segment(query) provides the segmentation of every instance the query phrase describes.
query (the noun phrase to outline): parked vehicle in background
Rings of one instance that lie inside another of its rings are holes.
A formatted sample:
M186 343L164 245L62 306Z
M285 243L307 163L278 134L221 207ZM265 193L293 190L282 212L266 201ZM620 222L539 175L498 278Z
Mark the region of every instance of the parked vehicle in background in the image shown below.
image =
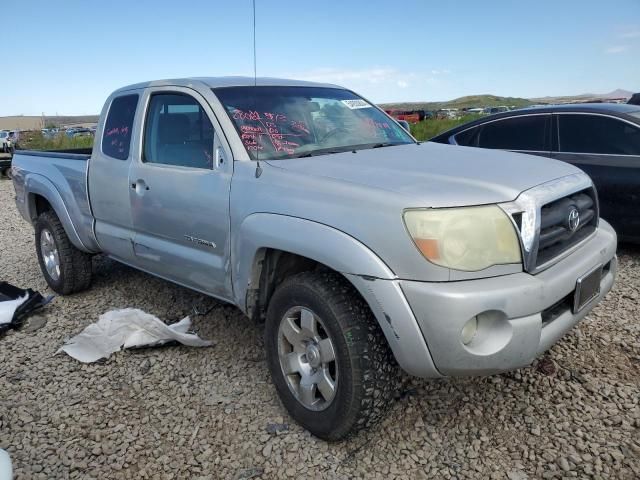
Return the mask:
M11 142L10 133L8 130L3 130L1 131L0 132L0 151L3 153L11 153L13 149L12 140Z
M385 112L397 120L403 120L409 123L417 123L432 117L432 113L424 110L386 110Z
M498 106L496 107L488 107L484 108L483 113L486 115L492 115L509 111L509 108L505 106Z
M632 95L632 97L628 100L628 104L635 105L640 105L640 93L636 93Z
M19 148L20 132L19 130L10 130L9 133L9 139L11 142L13 150L14 149Z
M490 374L529 365L586 315L612 287L617 268L615 231L599 216L596 192L588 176L566 163L503 152L452 147L416 141L388 115L353 92L331 85L285 80L230 77L157 81L125 87L113 93L104 104L91 154L21 151L15 154L13 167L17 206L25 220L34 225L36 253L44 277L54 291L67 295L90 287L92 254L104 253L121 262L233 304L251 318L265 322L266 359L279 397L293 418L319 437L334 441L381 419L397 386L398 365L411 375L431 377Z
M433 138L434 142L495 149L503 149L553 158L573 164L589 174L598 190L601 215L613 225L621 239L640 243L640 106L624 104L596 103L560 105L517 110L500 115L482 119L462 125Z
M76 127L74 128L70 128L65 131L65 133L68 137L73 138L81 137L86 136L92 136L93 132L88 128L80 127Z
M6 177L10 178L11 173L10 171L12 154L14 147L11 141L10 135L10 131L6 130L0 130L0 177Z
M441 109L437 111L436 112L436 118L439 119L455 119L459 117L460 116L460 112L456 109L450 109L446 108L448 109Z

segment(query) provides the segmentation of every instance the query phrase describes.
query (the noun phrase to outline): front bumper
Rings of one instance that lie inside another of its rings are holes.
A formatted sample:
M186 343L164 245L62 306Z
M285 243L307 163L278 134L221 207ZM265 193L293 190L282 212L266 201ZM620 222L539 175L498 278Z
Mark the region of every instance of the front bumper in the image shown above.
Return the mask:
M429 360L441 374L451 376L489 374L526 366L563 336L567 331L588 314L613 286L617 270L616 245L616 234L609 224L602 220L596 234L577 250L555 265L536 275L521 273L477 280L438 283L407 281L400 281L400 285L414 314L431 356ZM578 313L572 312L572 301L577 279L599 265L604 266L599 295ZM461 332L466 322L479 314L478 333L467 346L462 343Z

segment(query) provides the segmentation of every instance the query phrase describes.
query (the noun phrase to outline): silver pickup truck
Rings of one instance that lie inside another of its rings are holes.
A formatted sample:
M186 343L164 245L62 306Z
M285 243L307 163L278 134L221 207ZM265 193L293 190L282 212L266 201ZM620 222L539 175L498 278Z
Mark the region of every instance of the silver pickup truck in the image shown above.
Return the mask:
M616 235L607 222L599 218L597 197L590 178L573 166L553 160L512 153L417 142L383 111L350 90L330 85L276 79L198 78L136 84L116 91L105 102L92 151L58 153L19 151L12 160L17 209L35 228L36 253L47 283L59 294L70 294L90 287L92 255L103 253L118 261L238 306L248 317L265 321L265 344L271 376L284 406L297 421L322 439L338 439L381 418L397 385L398 365L412 376L431 377L489 374L527 366L585 316L612 287L616 273Z

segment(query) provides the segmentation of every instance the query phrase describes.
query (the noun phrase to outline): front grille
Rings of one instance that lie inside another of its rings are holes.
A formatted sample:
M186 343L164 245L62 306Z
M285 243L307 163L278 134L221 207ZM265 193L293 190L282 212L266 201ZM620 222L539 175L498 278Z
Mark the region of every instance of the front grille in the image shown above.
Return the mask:
M538 250L535 264L537 268L553 259L591 235L597 227L598 219L598 209L596 195L593 188L589 188L549 203L542 206L540 214L540 231L538 239ZM574 209L578 211L579 217L579 222L576 228L572 230L570 223L570 214Z

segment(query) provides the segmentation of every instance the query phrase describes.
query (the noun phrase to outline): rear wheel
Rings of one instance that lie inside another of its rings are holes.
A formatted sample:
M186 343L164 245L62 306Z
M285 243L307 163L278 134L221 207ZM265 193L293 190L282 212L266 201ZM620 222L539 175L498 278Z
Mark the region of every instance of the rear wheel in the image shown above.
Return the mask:
M90 286L92 269L91 264L91 255L77 249L69 240L60 221L55 213L47 210L38 217L35 228L35 239L37 255L41 270L49 286L56 292L62 295L66 295L84 290Z
M289 278L278 287L269 305L265 330L265 343L270 371L280 399L294 419L316 436L328 440L337 440L368 426L383 418L395 389L398 376L397 367L385 339L365 302L342 276L331 272L306 272Z

